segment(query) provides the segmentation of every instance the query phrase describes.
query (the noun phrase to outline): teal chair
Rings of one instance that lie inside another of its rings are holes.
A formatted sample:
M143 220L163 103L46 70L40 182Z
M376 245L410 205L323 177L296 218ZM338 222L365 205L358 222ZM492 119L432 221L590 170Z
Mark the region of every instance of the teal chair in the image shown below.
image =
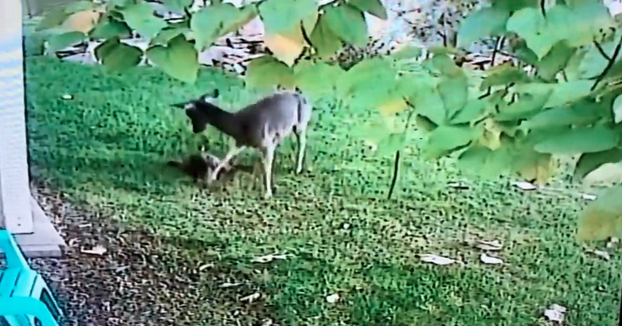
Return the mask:
M4 252L6 263L4 269L0 269L0 326L2 318L10 326L59 326L58 320L62 317L62 312L50 289L42 276L31 268L16 243L12 235L6 230L0 228L0 249Z

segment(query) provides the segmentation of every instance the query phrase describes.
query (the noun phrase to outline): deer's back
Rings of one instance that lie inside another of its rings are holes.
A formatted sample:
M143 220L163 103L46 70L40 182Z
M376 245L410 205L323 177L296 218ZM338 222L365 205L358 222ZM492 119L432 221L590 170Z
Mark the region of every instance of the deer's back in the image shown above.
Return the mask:
M305 129L311 117L311 106L303 95L292 92L282 92L264 98L255 103L248 106L239 111L235 114L244 124L248 134L247 141L251 146L260 146L265 142L266 138L277 137L281 139L289 136L294 129Z

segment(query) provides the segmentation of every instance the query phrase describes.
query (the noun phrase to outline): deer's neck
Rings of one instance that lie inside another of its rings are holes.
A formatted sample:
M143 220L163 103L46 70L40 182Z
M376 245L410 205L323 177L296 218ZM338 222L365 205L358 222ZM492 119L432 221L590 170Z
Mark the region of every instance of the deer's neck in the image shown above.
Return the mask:
M208 123L222 132L234 138L238 137L240 133L240 127L233 114L224 110L217 106L212 104L209 104L202 107L202 109L206 115L206 119Z

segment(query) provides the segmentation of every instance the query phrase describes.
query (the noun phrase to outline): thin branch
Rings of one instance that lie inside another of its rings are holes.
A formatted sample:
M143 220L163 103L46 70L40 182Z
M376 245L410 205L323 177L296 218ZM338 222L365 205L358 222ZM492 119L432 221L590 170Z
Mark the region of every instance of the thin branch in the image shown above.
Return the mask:
M601 55L607 60L611 60L611 57L606 53L602 47L598 42L594 40L593 42L595 46Z
M605 77L609 72L616 60L619 54L620 50L622 46L622 35L619 40L610 59L609 60L607 65L603 71L599 76L596 81L591 88L591 91L595 90L598 85Z
M400 150L397 150L395 154L393 172L392 178L391 182L387 199L390 200L394 191L395 186L397 181L398 174L400 162Z
M505 37L503 36L499 36L495 44L491 58L490 66L493 67L494 67L497 54L501 48L502 48L505 41Z
M540 9L542 14L545 19L546 17L546 0L540 0Z
M387 199L390 200L394 191L396 185L399 172L400 158L400 150L397 150L395 154L394 161L394 165L393 169L392 178ZM409 123L415 110L415 108L413 104L405 98L402 98L410 109L405 128L404 132L405 134L408 130Z

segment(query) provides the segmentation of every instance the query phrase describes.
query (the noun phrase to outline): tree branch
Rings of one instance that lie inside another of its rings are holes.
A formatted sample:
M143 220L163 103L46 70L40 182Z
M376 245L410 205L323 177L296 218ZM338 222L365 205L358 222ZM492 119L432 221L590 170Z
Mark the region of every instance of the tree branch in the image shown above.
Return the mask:
M611 57L608 61L607 65L603 71L599 76L596 81L593 85L590 90L592 91L595 90L598 85L605 77L609 72L616 60L619 54L620 50L622 46L622 36L621 36L617 44Z
M606 53L602 47L598 42L594 40L593 42L595 46L601 55L607 60L611 60L611 57Z
M397 150L395 154L394 160L394 164L391 182L387 199L390 200L394 191L397 180L399 170L400 160L400 150ZM414 113L415 109L414 105L404 97L403 99L407 105L410 109L405 128L404 132L405 134L408 130L409 123Z

